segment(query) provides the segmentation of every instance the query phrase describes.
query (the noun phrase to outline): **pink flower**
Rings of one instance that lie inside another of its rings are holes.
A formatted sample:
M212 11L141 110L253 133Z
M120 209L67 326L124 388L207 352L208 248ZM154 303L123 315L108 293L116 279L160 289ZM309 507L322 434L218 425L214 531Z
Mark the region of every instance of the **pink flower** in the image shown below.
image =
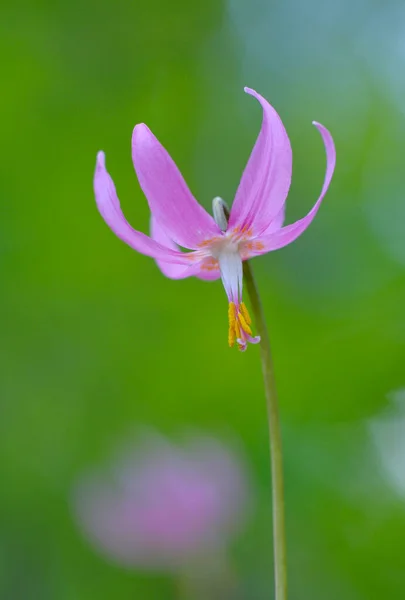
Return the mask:
M115 234L137 251L154 258L166 277L177 279L194 276L207 280L222 278L229 302L229 345L233 346L236 341L240 350L246 350L247 342L256 343L260 340L252 335L250 318L242 297L242 261L286 246L299 237L312 221L329 186L335 166L335 149L331 135L323 126L315 122L325 144L327 165L324 184L319 198L307 216L290 225L283 227L286 200L290 185L292 168L292 153L289 139L279 116L267 101L252 89L245 88L246 92L256 98L262 106L263 116L261 130L241 179L230 213L220 197L213 200L213 218L198 203L192 195L174 162L145 124L135 125L132 140L132 157L140 185L147 199L152 213L150 237L133 229L123 215L113 182L105 167L104 152L98 152L94 183L96 200L100 213ZM183 253L178 246L192 251Z
M74 501L75 510L84 533L98 549L112 559L127 566L137 566L152 569L177 570L196 563L222 551L230 536L240 528L246 515L248 488L244 470L238 455L217 441L210 438L198 437L191 439L182 447L177 447L156 435L151 435L113 462L110 472L96 474L92 473L83 479L75 490Z

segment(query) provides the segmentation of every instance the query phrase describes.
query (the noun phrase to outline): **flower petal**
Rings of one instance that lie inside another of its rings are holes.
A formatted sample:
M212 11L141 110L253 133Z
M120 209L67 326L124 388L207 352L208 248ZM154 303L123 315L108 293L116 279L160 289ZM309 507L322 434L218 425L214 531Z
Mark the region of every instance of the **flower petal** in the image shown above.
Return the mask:
M212 267L209 260L207 261L202 261L198 266L198 270L194 274L198 279L209 281L213 281L219 279L221 275L219 267Z
M185 265L189 264L189 259L186 254L172 248L169 248L153 240L144 234L133 229L126 220L121 210L119 201L113 181L106 169L105 164L105 156L103 152L98 152L96 167L94 178L94 189L97 205L100 212L107 224L114 232L117 236L134 249L143 254L158 259L165 260L169 262Z
M208 280L212 280L219 279L220 275L219 264L216 269L208 260L203 258L201 261L185 265L169 263L167 261L157 260L157 265L165 276L172 279L182 279L191 276L195 276L201 279ZM166 232L152 215L151 222L151 236L153 240L164 246L174 250L179 248L168 236Z
M132 154L134 165L140 185L147 199L152 213L174 241L181 246L191 249L196 249L200 243L205 240L222 234L214 220L195 199L188 188L179 170L170 156L145 124L139 124L134 129L132 139Z
M317 122L313 122L321 134L324 142L326 153L327 165L324 183L320 196L310 212L303 218L294 223L282 228L271 234L259 238L260 245L264 247L258 251L252 252L251 256L263 254L267 252L281 248L289 244L299 237L304 230L310 225L316 214L330 184L334 170L336 161L336 153L334 143L330 132L323 126Z
M290 187L292 167L292 153L290 144L287 134L280 118L272 106L261 96L252 89L245 88L245 92L255 97L260 103L263 109L263 117L261 130L241 179L232 207L229 222L229 228L242 227L253 228L254 235L259 235L269 227L274 219L280 214L284 204Z
M284 204L278 215L272 220L270 224L262 234L264 236L277 231L282 228L285 218L285 204Z

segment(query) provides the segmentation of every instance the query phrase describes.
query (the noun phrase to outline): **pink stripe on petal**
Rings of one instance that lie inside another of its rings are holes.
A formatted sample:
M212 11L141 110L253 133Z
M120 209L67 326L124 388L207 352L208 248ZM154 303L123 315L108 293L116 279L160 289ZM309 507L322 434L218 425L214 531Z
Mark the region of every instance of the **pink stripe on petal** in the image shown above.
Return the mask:
M240 227L253 227L254 235L258 235L268 228L283 208L290 187L292 168L292 153L289 139L281 120L274 108L260 95L250 88L245 88L245 92L255 97L261 104L263 111L263 117L261 130L241 179L232 207L229 222L229 228Z
M260 255L283 247L291 243L297 239L310 224L313 220L327 191L331 181L335 166L336 160L336 153L334 143L331 135L327 129L317 122L313 122L321 134L325 146L327 163L325 178L321 193L316 203L308 214L303 218L298 221L283 228L267 236L260 237L259 240L263 245L263 249L259 251L252 253L252 255Z
M196 249L200 243L209 238L221 235L221 231L213 219L195 199L188 188L180 172L169 154L159 142L145 124L139 124L134 129L132 139L132 154L134 165L140 185L147 199L152 213L174 241L181 246L191 249Z
M172 279L181 279L193 276L206 280L214 280L220 278L220 273L219 268L216 270L202 268L204 263L204 259L197 263L190 263L186 266L178 264L169 263L161 260L156 260L158 266L165 276ZM153 240L164 246L174 250L178 249L178 246L170 239L165 231L152 215L151 222L151 236Z
M105 164L105 156L103 152L98 152L96 167L94 178L94 190L97 204L99 211L107 224L117 236L134 249L142 254L156 258L163 259L172 263L187 264L187 259L183 253L166 247L153 240L144 234L133 229L126 220L121 210L119 201L113 181L106 169Z
M197 265L197 268L194 274L196 277L202 280L211 281L218 280L221 276L219 265L215 267L213 266L212 261L213 261L212 257L207 257L201 260Z

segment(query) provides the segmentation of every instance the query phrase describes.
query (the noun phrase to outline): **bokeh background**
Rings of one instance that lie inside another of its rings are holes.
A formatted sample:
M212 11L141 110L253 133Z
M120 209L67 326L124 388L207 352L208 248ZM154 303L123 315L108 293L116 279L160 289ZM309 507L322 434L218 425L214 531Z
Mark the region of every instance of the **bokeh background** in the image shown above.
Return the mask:
M405 592L405 394L405 212L404 189L405 105L405 7L401 1L244 0L169 1L161 0L62 2L23 0L1 6L0 47L2 56L0 178L1 341L0 418L0 597L5 600L77 600L119 598L177 598L173 579L111 564L88 544L71 513L71 492L82 470L104 462L118 442L139 426L152 426L170 437L191 426L217 436L234 435L244 447L257 498L250 523L229 551L241 598L271 599L273 591L270 494L267 429L258 348L250 347L245 355L227 349L226 297L220 282L171 281L163 277L152 260L135 253L114 236L96 211L92 188L96 152L103 148L127 218L136 228L148 231L148 208L133 171L130 153L132 127L145 121L172 154L197 198L208 210L215 195L231 200L261 124L258 104L242 92L244 84L255 88L277 108L290 136L294 157L293 182L288 202L287 223L305 215L318 196L326 167L322 141L310 122L315 119L331 129L337 148L337 167L332 185L314 223L294 245L254 261L271 333L280 398L285 462L290 598L344 600L403 599Z

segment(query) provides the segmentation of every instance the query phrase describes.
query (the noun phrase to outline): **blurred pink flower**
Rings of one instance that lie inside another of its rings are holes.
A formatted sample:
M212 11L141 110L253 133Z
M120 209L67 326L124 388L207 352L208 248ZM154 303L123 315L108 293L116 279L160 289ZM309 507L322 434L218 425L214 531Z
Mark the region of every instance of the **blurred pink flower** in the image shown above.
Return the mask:
M108 471L101 473L92 473L83 477L74 492L74 508L81 527L86 536L97 549L118 563L152 569L176 570L201 560L206 560L216 552L221 553L232 535L240 529L245 520L249 502L249 488L243 462L237 454L221 443L208 437L191 437L181 448L156 435L150 435L145 437L115 460Z
M228 297L229 345L233 346L236 341L240 350L245 350L248 342L257 343L261 339L252 335L250 316L242 299L242 261L284 247L297 239L313 220L330 183L335 165L335 149L331 135L323 126L315 122L325 144L327 163L325 181L319 198L307 216L290 225L283 227L286 200L290 186L292 167L292 153L289 139L278 114L266 100L251 88L244 90L258 100L263 110L263 120L260 132L240 182L230 213L222 199L213 199L213 219L194 198L172 159L145 124L135 125L132 140L132 157L139 182L148 202L152 214L151 238L133 229L123 215L113 181L106 169L104 152L98 152L94 183L96 201L101 214L111 229L125 242L139 252L154 258L166 277L177 279L193 276L208 280L221 278ZM179 250L180 246L192 251L185 253Z

